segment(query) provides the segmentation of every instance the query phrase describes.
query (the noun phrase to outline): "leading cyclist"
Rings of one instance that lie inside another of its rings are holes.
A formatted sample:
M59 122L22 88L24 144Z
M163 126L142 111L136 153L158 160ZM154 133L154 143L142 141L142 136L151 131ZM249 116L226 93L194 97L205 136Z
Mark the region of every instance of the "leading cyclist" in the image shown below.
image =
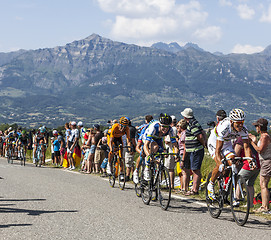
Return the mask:
M172 127L169 125L172 123L172 119L169 115L165 113L165 114L161 113L159 118L159 122L157 121L154 122L150 124L145 133L143 137L145 139L144 144L144 150L146 157L145 159L146 165L144 172L144 179L147 181L151 180L150 179L150 160L151 160L149 156L153 153L159 152L163 152L164 150L163 141L163 137L169 135L175 152L176 153L178 154L179 151L177 142ZM176 155L176 159L177 157L178 155Z
M123 144L122 140L122 136L126 134L127 140L127 146L130 146L130 131L128 125L129 122L127 118L125 117L121 117L119 121L119 123L115 123L109 131L110 134L109 137L108 145L110 150L108 158L107 173L107 174L112 174L111 164L114 152L113 151L113 147L119 146L119 144ZM125 177L124 176L122 172L121 174L121 178Z
M223 171L222 159L225 157L232 159L228 162L230 166L232 161L236 157L231 141L233 139L235 139L241 136L243 140L244 145L245 157L251 157L252 155L251 151L249 147L248 133L247 129L244 124L245 117L245 113L240 109L234 109L229 113L229 117L225 118L217 124L215 128L211 132L210 136L208 140L208 150L210 154L215 161L216 165L212 172L212 176L209 183L207 187L208 193L209 198L213 200L215 199L214 188L214 183L219 175L219 173Z

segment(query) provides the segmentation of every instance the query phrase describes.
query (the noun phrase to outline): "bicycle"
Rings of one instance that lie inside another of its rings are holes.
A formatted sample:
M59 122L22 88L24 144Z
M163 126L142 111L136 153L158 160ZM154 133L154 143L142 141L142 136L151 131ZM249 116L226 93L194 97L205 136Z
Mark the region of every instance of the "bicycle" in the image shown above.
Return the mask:
M250 204L250 200L247 185L243 177L239 176L237 172L236 164L235 164L237 160L255 160L247 156L243 158L239 157L235 157L234 161L233 161L231 166L227 166L227 161L232 159L225 158L221 161L224 166L224 170L228 169L230 171L227 184L226 185L224 181L222 172L217 179L214 184L215 195L215 199L210 199L208 195L208 191L206 186L206 200L208 210L210 214L213 218L218 218L223 210L224 203L227 202L227 197L230 196L230 202L229 202L234 220L239 226L243 226L247 221L249 214ZM210 179L212 175L211 171L208 176L206 185L207 187L209 183ZM252 163L255 164L255 162Z
M131 149L133 147L127 146L123 147L120 143L117 147L113 146L113 151L114 153L113 158L111 164L112 174L109 175L109 183L111 187L114 187L116 179L118 179L119 187L122 191L124 189L125 185L125 162L122 156L122 150L126 148L129 149L129 148Z
M43 155L42 153L42 149L41 144L38 144L36 151L35 165L37 168L37 166L41 167Z
M168 207L171 199L171 188L169 171L164 165L164 158L168 156L169 155L179 155L176 153L168 153L162 152L164 153L154 153L150 155L151 160L150 163L150 175L151 179L150 181L146 181L145 179L141 177L141 185L140 187L141 191L141 195L143 203L147 205L149 204L151 200L159 200L161 208L166 211ZM155 194L153 197L153 193Z
M26 156L24 146L23 144L20 148L20 150L18 152L18 158L21 162L21 166L25 166Z
M8 144L7 151L7 159L8 163L14 164L13 163L13 150L12 143L6 143Z
M143 160L141 160L140 166L138 170L138 174L139 178L138 183L135 183L135 192L137 197L141 197L141 185L143 181L143 176L145 164L144 158Z

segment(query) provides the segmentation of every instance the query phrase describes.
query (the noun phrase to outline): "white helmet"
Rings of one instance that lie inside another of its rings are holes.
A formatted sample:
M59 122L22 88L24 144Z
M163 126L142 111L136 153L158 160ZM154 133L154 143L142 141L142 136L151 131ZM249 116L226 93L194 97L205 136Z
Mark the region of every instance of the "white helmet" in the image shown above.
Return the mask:
M237 121L244 121L245 117L245 114L243 110L239 109L234 109L229 113L229 117L232 121L236 122Z

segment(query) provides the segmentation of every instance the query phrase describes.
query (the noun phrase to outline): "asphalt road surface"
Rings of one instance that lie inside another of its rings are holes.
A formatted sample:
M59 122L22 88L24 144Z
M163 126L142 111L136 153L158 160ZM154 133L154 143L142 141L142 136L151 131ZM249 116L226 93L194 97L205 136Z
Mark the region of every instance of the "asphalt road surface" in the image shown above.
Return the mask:
M158 202L151 202L149 206L143 204L141 198L136 197L132 184L127 185L126 189L122 192L118 187L110 188L108 180L95 175L87 175L62 169L45 167L37 168L30 163L23 167L16 161L12 164L8 164L5 158L0 158L0 165L0 189L0 239L127 239L228 239L270 239L271 221L251 215L245 227L239 227L233 220L230 209L226 209L218 219L211 218L204 202L177 196L173 198L168 211L163 211L160 207Z

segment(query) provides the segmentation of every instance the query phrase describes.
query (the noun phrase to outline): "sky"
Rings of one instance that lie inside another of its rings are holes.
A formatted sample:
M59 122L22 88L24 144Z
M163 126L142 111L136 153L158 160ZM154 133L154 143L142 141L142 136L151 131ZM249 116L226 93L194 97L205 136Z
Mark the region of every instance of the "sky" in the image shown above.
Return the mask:
M176 42L182 47L189 42L194 43L208 52L237 53L245 53L250 54L261 51L271 44L271 0L204 0L200 1L194 0L0 0L0 52L9 52L21 49L35 49L62 46L73 41L83 39L94 33L106 38L116 41L143 46L150 46L154 43L159 42L169 43Z

